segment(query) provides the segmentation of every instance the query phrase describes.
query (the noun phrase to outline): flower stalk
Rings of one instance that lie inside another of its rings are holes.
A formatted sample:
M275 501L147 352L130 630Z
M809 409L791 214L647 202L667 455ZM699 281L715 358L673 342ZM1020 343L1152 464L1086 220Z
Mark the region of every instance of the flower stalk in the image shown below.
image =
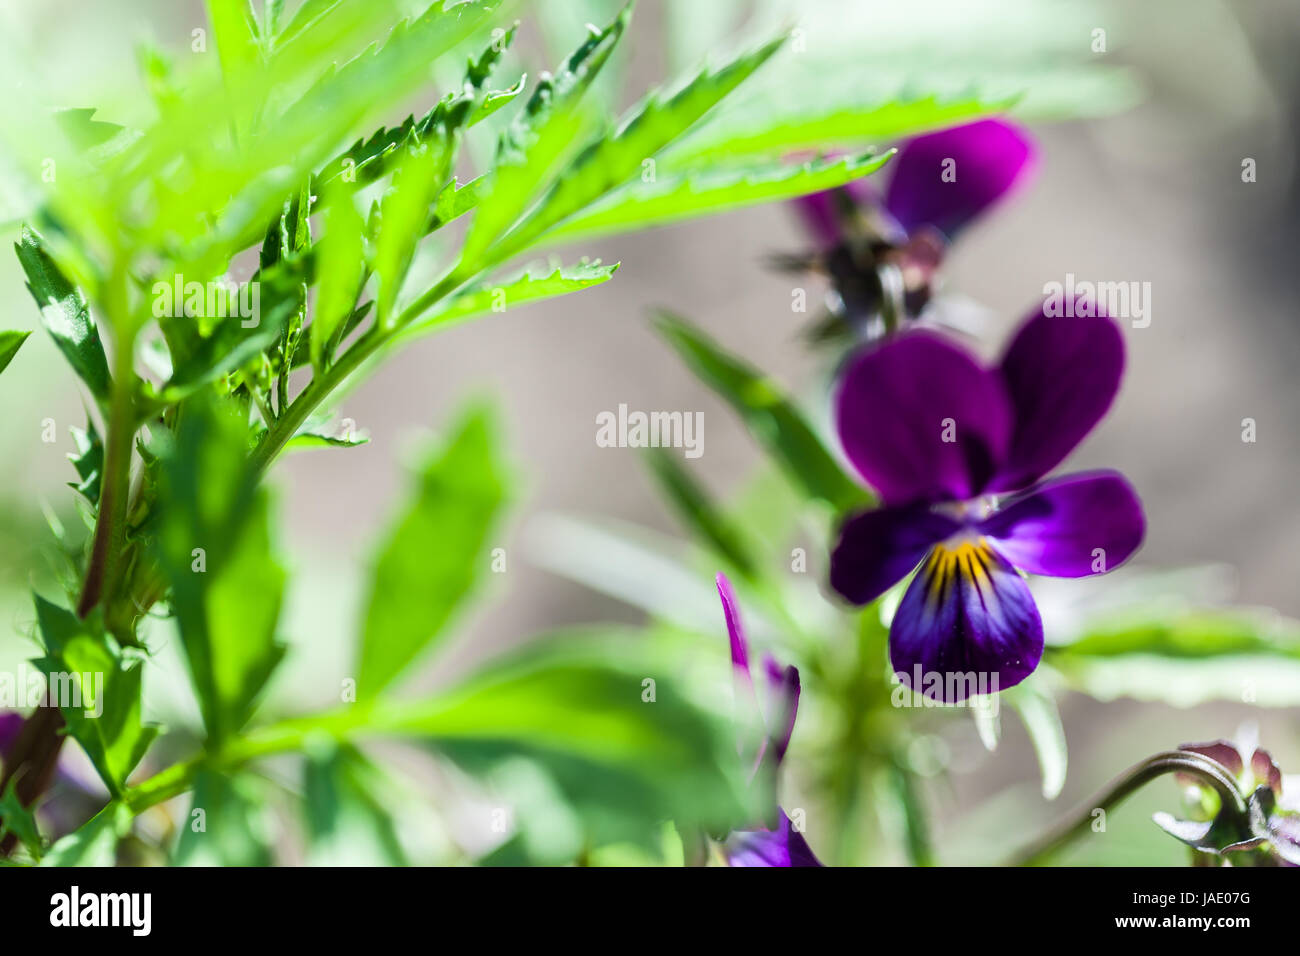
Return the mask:
M1091 831L1096 810L1110 811L1148 783L1168 773L1180 773L1195 777L1217 793L1221 801L1220 814L1243 816L1247 813L1247 805L1232 774L1220 763L1200 754L1184 751L1167 751L1153 755L1126 771L1105 791L1078 809L1069 822L1024 849L1013 861L1013 865L1026 866L1041 865L1080 836Z

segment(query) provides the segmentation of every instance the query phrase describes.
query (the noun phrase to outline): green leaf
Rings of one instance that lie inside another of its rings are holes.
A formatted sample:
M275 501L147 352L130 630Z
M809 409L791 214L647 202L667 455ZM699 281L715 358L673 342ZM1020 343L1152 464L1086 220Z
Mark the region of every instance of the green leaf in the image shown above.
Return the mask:
M375 244L374 271L378 281L377 322L381 328L390 328L396 315L396 302L417 244L426 231L430 207L449 175L454 149L453 140L437 137L403 157L394 176L392 187L384 196L380 206L380 217Z
M457 130L474 125L515 99L523 90L526 78L522 78L509 90L488 92L484 88L494 68L510 47L516 31L517 24L486 48L477 61L471 59L460 91L449 93L418 121L411 115L398 127L382 128L366 139L358 140L346 153L327 164L319 177L320 184L337 181L343 178L360 186L373 182L392 170L403 146L414 147L436 135L447 139Z
M113 796L121 796L127 779L159 732L159 727L141 722L141 698L142 660L130 657L89 620L79 620L73 613L34 595L36 613L44 654L38 665L50 676L50 692L59 704L70 735L78 741Z
M39 862L43 855L45 846L31 808L24 806L16 791L17 779L11 779L0 797L0 836L11 834L19 840L34 860Z
M330 428L328 422L310 420L289 439L285 446L285 451L326 447L354 447L369 443L369 436L363 433L348 432L341 434L333 433L338 430Z
M658 330L698 377L732 406L758 441L778 462L791 480L811 498L823 501L841 514L867 506L872 501L869 493L849 478L796 407L770 379L720 348L701 332L682 319L663 313L657 323Z
M496 426L486 408L475 408L463 417L449 441L427 459L420 471L415 496L391 528L375 559L362 632L359 666L359 693L370 698L377 694L443 635L447 626L471 592L488 564L487 545L507 493L507 480L498 445Z
M269 827L266 817L266 795L247 774L230 777L210 771L202 771L197 775L190 812L182 824L173 862L182 866L267 866L272 862Z
M325 742L322 746L309 748L305 763L303 791L307 834L310 841L308 861L311 865L338 866L405 866L409 863L403 850L393 821L380 796L389 785L380 769L353 747Z
M499 282L486 282L471 287L451 298L437 311L423 319L414 321L401 332L403 336L416 335L490 312L502 312L527 303L571 293L607 282L619 268L619 263L604 266L598 260L569 267L555 267L549 274L526 270L515 278Z
M594 31L552 76L538 82L522 113L500 138L488 194L481 202L462 249L460 269L473 274L482 265L502 261L494 249L489 262L489 251L515 223L554 175L586 121L580 109L582 98L619 41L632 14L630 4L603 30Z
M202 402L195 399L185 406L175 443L162 460L159 483L160 521L157 537L159 563L172 592L172 603L211 749L216 750L248 721L258 696L285 651L274 637L286 575L271 553L267 500L257 486L257 474L247 460L247 427L245 414L234 403Z
M665 164L694 167L775 158L806 150L829 151L858 150L936 129L953 126L1005 111L1016 97L971 94L948 97L927 94L916 96L903 91L897 96L874 102L809 101L781 95L779 106L762 97L704 127L672 149Z
M554 225L575 214L638 174L644 175L645 163L699 120L772 56L785 40L783 36L753 52L742 55L716 71L703 71L666 99L660 91L653 91L616 133L596 140L568 167L525 221L503 241L510 251L525 249ZM508 253L497 251L498 258L506 258Z
M131 811L122 802L112 801L79 829L57 841L41 860L41 865L49 867L105 867L114 866L116 862L116 848L120 839L130 831L133 819Z
M302 306L299 285L290 278L290 270L281 271L274 269L259 280L257 306L249 318L241 315L233 294L227 305L219 306L218 311L226 313L211 331L191 342L189 353L176 357L174 372L160 393L164 402L176 403L207 385L240 368L275 345L285 333L291 319ZM197 322L188 315L161 319L164 332L172 325L197 326ZM161 282L155 288L169 285ZM260 305L265 298L267 307Z
M80 479L78 483L69 482L69 486L84 496L96 508L99 502L104 450L102 441L92 419L88 421L87 427L84 431L75 427L70 428L77 451L68 455Z
M800 163L779 161L737 169L675 171L666 161L652 183L638 181L613 193L559 225L543 237L547 243L570 242L659 226L763 203L776 202L837 187L878 170L892 155L892 151L883 154L816 160Z
M0 331L0 373L8 366L24 342L31 333L27 331L7 331Z
M743 535L719 509L706 490L689 472L673 453L663 448L648 453L647 459L657 480L679 517L697 538L744 578L753 582L759 575L759 568Z
M1002 693L1001 699L1015 708L1023 721L1037 756L1041 772L1043 797L1049 800L1055 799L1061 792L1065 783L1068 761L1066 738L1054 695L1037 680L1032 678Z
M40 308L43 323L73 369L98 400L106 401L110 392L110 377L104 350L84 296L63 274L45 249L41 236L25 225L15 249L27 279L27 287Z
M361 289L365 266L364 253L365 224L350 195L340 190L331 194L325 203L325 233L317 245L317 267L320 280L312 322L309 328L311 362L318 375L333 361L333 349L342 326L350 316Z
M729 719L703 709L689 691L690 664L621 634L605 643L550 637L430 701L381 703L372 718L379 728L418 736L466 770L495 783L507 797L510 816L525 814L533 797L558 795L577 817L591 846L627 840L656 848L663 819L723 833L748 814ZM579 848L573 839L568 847L550 845L550 863ZM537 774L520 772L522 761L539 771L550 786L541 786Z

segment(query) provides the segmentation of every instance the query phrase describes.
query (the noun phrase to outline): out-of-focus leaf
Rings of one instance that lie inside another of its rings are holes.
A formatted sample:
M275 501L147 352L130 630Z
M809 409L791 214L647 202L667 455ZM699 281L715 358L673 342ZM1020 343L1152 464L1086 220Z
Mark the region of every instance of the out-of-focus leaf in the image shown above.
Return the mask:
M594 30L585 42L562 64L553 76L540 79L524 109L500 139L486 197L482 198L462 249L461 268L471 273L488 258L489 251L516 222L556 172L586 120L581 110L581 99L621 38L632 12L629 4L604 30ZM494 263L503 257L494 254Z
M375 560L361 637L358 686L360 695L374 697L441 637L488 566L487 543L507 494L508 483L498 444L496 424L486 408L474 408L463 417L447 443L432 454L420 470L415 495L390 530Z
M130 829L133 818L131 811L121 802L112 801L76 831L58 840L41 860L41 866L68 867L108 867L116 864L116 849L118 842Z
M746 815L730 722L701 709L695 702L677 663L620 642L601 645L583 642L543 641L535 648L486 671L432 700L417 702L382 702L373 716L375 726L425 738L433 748L474 774L491 775L521 758L537 766L578 817L592 844L627 841L656 847L663 820L722 832ZM494 778L508 789L512 774Z
M704 632L717 627L718 597L710 577L691 568L680 559L681 543L643 527L608 520L597 524L581 518L555 514L539 515L528 527L528 544L530 561L547 570L689 631Z
M265 866L271 863L270 838L265 813L265 796L248 776L229 777L204 770L197 776L190 811L182 824L173 862L185 866Z
M98 400L106 401L110 391L110 380L106 356L95 324L90 315L85 297L63 274L44 248L42 239L34 230L24 226L16 250L27 279L27 287L40 308L43 323L73 369Z
M646 456L652 471L679 517L700 542L726 561L730 568L752 582L758 575L759 568L742 534L719 509L706 490L668 450L656 449Z
M502 312L526 303L568 294L608 281L619 268L619 262L606 266L597 260L568 267L556 267L548 273L528 269L516 277L499 282L485 282L470 287L451 298L439 309L429 316L415 321L404 328L402 335L417 335L489 312Z
M7 331L0 331L0 373L8 366L24 342L31 333L27 331Z
M1292 706L1300 702L1300 623L1268 610L1253 608L1163 608L1157 613L1141 606L1115 609L1087 620L1080 636L1068 644L1049 646L1044 660L1062 673L1072 687L1103 700L1125 697L1163 702L1176 706L1192 706L1210 700L1240 701L1263 706Z
M395 304L417 244L424 233L431 205L449 175L454 146L450 140L435 137L402 158L394 177L393 184L382 200L375 249L374 269L378 282L377 321L381 327L390 327L395 316Z
M617 132L594 141L566 169L520 226L503 240L510 252L495 252L500 259L529 246L553 226L579 212L636 175L644 176L645 164L714 107L771 57L784 41L784 36L750 53L740 56L716 71L703 71L667 98L659 91L652 92Z
M683 319L663 313L657 323L658 329L696 375L733 407L759 442L782 466L786 473L809 497L823 501L841 514L862 507L871 501L869 493L850 479L822 443L802 414L771 380L722 349Z
M1065 783L1068 761L1068 755L1065 734L1054 695L1037 680L1032 678L1002 693L1001 699L1015 708L1023 721L1035 750L1041 770L1043 796L1050 801L1060 795Z
M18 839L35 861L39 862L43 855L45 846L31 808L24 806L16 791L17 779L11 779L0 798L0 836L11 834Z
M774 202L835 188L877 170L892 156L892 151L883 154L795 163L779 161L737 169L675 171L666 161L652 182L635 181L568 219L545 236L547 243L568 242L665 225L761 203Z
M1300 623L1269 610L1250 608L1211 608L1174 611L1153 618L1141 606L1088 619L1085 633L1070 643L1051 647L1048 653L1066 658L1114 657L1134 653L1153 654L1175 658L1203 658L1224 655L1266 654L1300 658Z
M671 151L664 165L678 164L694 167L709 163L732 163L766 157L775 158L803 150L856 150L932 130L952 126L1004 111L1016 98L973 95L943 98L934 95L910 96L905 93L900 97L869 104L804 103L801 107L792 102L781 112L753 106L729 115L701 129L699 135L689 137Z
M401 846L393 821L378 794L384 785L383 772L355 748L328 744L309 750L304 767L304 800L307 831L310 842L309 863L313 865L376 865L403 866L409 863Z
M141 698L142 660L129 658L108 635L94 627L92 619L84 620L36 595L35 600L38 626L44 653L39 665L51 678L50 693L59 705L70 735L79 742L112 795L121 796L127 779L161 729L141 722Z
M266 497L256 486L256 473L247 460L247 429L243 414L234 403L201 402L196 399L186 405L174 445L162 461L159 486L158 560L172 591L172 603L210 744L216 750L246 722L260 693L285 650L274 637L286 575L271 554Z

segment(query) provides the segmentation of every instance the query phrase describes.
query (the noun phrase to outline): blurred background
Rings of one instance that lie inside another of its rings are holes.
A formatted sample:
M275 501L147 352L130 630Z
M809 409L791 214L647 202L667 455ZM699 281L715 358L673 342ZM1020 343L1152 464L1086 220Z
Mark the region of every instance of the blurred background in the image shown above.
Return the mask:
M1300 227L1296 157L1300 110L1300 7L1291 0L1152 0L1142 3L669 2L640 0L634 41L618 52L620 77L598 94L621 108L644 90L781 22L796 24L806 44L802 68L836 73L836 82L900 87L911 73L1032 85L1014 112L1040 140L1042 157L1035 181L964 237L945 270L944 293L964 302L997 343L1052 283L1066 278L1150 282L1150 326L1126 331L1130 365L1115 409L1064 467L1114 466L1127 474L1143 496L1150 524L1137 566L1206 566L1206 592L1300 617L1300 427L1300 333L1294 288ZM281 673L268 709L317 706L335 693L364 578L358 572L403 490L410 452L469 396L492 396L504 411L513 459L526 489L502 538L509 565L478 613L462 627L448 667L456 669L552 628L592 621L639 621L640 613L548 572L543 516L559 513L622 519L676 534L637 450L597 447L595 416L618 407L704 412L704 455L685 465L720 497L739 489L761 458L745 429L682 365L648 326L653 309L664 306L689 317L820 410L826 398L825 364L800 337L810 317L790 311L794 286L820 302L824 281L770 272L768 256L809 246L790 210L771 205L572 250L623 264L613 281L594 290L485 319L412 344L344 398L337 411L371 436L364 447L295 454L274 471L284 554L293 573L287 629L293 664ZM1226 704L1177 707L1070 695L1061 702L1071 761L1064 793L1051 804L1040 798L1032 748L1019 725L1008 721L1000 749L986 754L968 725L947 730L962 753L934 806L946 862L984 862L1011 818L1032 829L1055 818L1140 757L1178 743L1224 736L1252 720L1284 769L1300 770L1300 723L1295 712ZM9 668L31 653L29 590L45 533L39 502L72 523L68 426L84 424L82 400L51 342L38 332L0 382L0 663ZM102 117L123 122L140 38L182 51L204 16L198 2L0 2L0 28L28 62L68 65L42 93L68 107L100 105ZM1113 818L1110 833L1075 852L1077 862L1178 863L1183 851L1150 824L1150 811L1175 797L1173 784L1151 787ZM521 58L533 74L580 40L584 22L607 20L618 5L587 0L521 4ZM185 701L183 670L162 627L149 680L151 705L171 724ZM13 259L0 256L5 328L36 328L38 319ZM1087 604L1089 584L1075 583L1066 598ZM58 425L55 444L39 440L46 418ZM1245 418L1256 420L1257 441L1241 441ZM810 571L821 575L826 555L810 549ZM1255 182L1242 182L1245 159L1254 160Z

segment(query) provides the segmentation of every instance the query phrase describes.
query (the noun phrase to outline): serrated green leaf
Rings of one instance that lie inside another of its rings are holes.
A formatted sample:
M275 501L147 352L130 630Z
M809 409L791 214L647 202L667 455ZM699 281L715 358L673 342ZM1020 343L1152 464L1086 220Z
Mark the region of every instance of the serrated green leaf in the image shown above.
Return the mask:
M256 472L247 460L247 416L235 404L192 400L186 407L175 441L161 462L159 481L160 520L156 538L159 565L172 591L171 601L211 748L216 749L246 723L264 686L285 652L275 635L286 575L271 553L267 500L256 484Z
M621 38L632 13L630 4L603 30L595 30L552 76L538 82L523 111L501 137L486 196L481 200L462 249L461 268L471 273L487 262L489 249L509 230L551 180L587 121L580 109L582 98Z
M750 53L741 56L715 71L704 70L666 99L660 91L652 92L615 134L594 141L569 166L523 223L503 240L507 250L494 253L501 258L528 247L553 226L580 211L635 176L644 174L645 164L725 98L776 52L785 40L783 36Z
M114 866L116 862L116 848L120 839L130 831L133 819L131 811L121 802L112 801L76 831L57 841L41 860L41 865L48 867L105 867Z
M358 666L358 690L362 696L375 697L418 657L436 645L490 563L486 548L507 494L508 482L498 445L496 422L485 408L471 409L461 420L444 446L435 450L420 470L415 496L393 524L375 558L363 623Z
M17 353L19 349L31 333L27 331L7 331L0 331L0 372L4 371Z
M59 703L69 734L79 742L112 795L119 796L124 790L126 780L159 732L159 727L141 722L141 698L142 660L129 658L112 639L90 622L35 595L37 621L45 656L38 663L51 679L51 693Z
M98 400L106 401L110 392L110 378L106 356L95 323L91 317L85 297L64 275L44 248L41 236L25 225L15 249L27 279L27 287L41 310L42 322L73 369Z
M494 68L512 45L517 24L488 46L477 60L470 59L461 89L447 94L431 110L418 120L412 115L397 127L382 128L367 138L356 142L346 153L327 164L318 178L320 184L346 179L355 188L374 181L392 170L403 146L413 147L435 136L450 137L458 130L474 125L509 103L521 93L526 82L523 77L509 90L489 92L483 89Z
M272 862L269 827L265 811L266 796L251 777L245 776L228 777L211 771L203 771L197 775L190 811L181 828L173 862L182 866L266 866Z
M352 433L336 434L327 421L316 421L308 420L285 445L285 451L322 447L355 447L369 442L369 437L363 433Z
M332 362L334 345L341 327L351 315L361 288L364 272L364 242L365 222L355 206L350 194L340 190L327 195L324 219L325 233L317 245L317 267L320 280L313 317L309 330L311 362L318 375Z
M671 169L657 171L654 182L636 182L613 193L559 225L542 238L548 243L570 242L654 227L762 203L780 201L837 187L877 171L892 155L892 151L882 154L794 163L776 161L741 169L703 170L674 173Z
M503 312L526 303L567 294L607 282L619 268L618 262L605 267L597 261L569 267L557 267L548 274L537 274L527 270L513 279L483 283L471 287L451 298L438 311L405 327L402 336L416 335L490 312Z
M672 452L658 448L647 455L651 470L678 516L701 543L727 562L729 568L751 582L759 576L758 565L741 533L719 509L706 490L688 471Z
M791 480L810 497L827 503L840 514L864 507L872 501L869 493L849 478L800 412L773 381L722 349L683 319L662 313L657 323L658 330L699 378L732 406L758 441L778 462Z
M78 483L68 483L72 488L84 496L92 506L98 506L104 453L103 442L94 424L93 420L89 420L85 430L74 427L70 429L77 451L68 455L80 479Z

